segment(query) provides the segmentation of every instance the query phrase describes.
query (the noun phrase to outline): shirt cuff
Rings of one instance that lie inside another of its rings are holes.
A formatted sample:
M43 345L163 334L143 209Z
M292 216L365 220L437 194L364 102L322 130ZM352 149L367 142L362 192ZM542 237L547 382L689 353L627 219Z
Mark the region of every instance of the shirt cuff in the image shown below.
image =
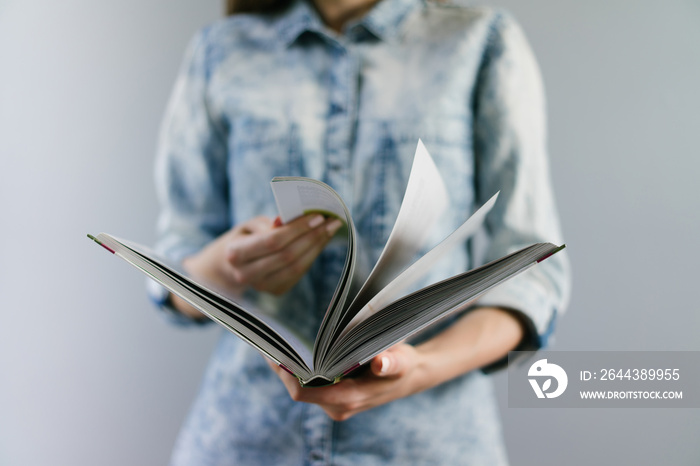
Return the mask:
M513 351L535 351L545 347L552 343L558 312L556 297L557 293L550 290L540 281L533 279L537 271L533 269L524 274L514 278L498 286L478 300L475 307L495 307L508 311L518 319L524 330L523 338ZM490 373L508 366L508 360L507 356L483 368L483 372Z

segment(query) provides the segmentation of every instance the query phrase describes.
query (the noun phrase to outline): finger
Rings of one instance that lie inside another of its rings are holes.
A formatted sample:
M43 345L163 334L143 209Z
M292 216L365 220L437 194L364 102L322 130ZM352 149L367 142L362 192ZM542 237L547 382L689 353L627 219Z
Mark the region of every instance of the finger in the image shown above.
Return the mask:
M240 228L239 232L245 234L251 234L262 233L274 227L276 219L274 221L268 217L264 216L259 216L251 219L243 223Z
M241 265L266 256L284 249L289 244L305 234L321 226L324 222L324 217L319 214L311 214L299 218L289 223L272 229L274 223L270 223L270 227L256 235L254 235L236 242L236 244L229 248L228 255L228 261L235 265Z
M390 349L374 357L370 364L371 369L373 374L379 377L388 377L400 375L405 371L407 365L407 361L404 353L398 350Z
M285 286L284 282L291 280L295 283L302 276L306 273L315 259L342 224L339 220L328 220L322 226L308 232L282 250L244 264L235 264L231 271L236 282L249 284L261 291L274 291L281 287L288 288L294 283ZM279 292L287 291L283 289Z
M382 377L388 376L395 365L392 362L392 357L385 353L381 353L383 354L378 355L372 360L370 365L372 373L377 376Z
M328 231L317 235L314 231L305 236L284 252L256 262L255 265L268 272L253 282L254 286L258 285L258 290L279 293L287 291L294 284L308 271L318 256L332 238L339 225L330 222Z
M335 232L336 226L334 222L324 222L325 227L316 228L302 235L290 243L283 249L277 252L256 261L256 265L266 272L266 275L270 275L280 270L290 268L301 265L300 261L314 251L316 251L311 260L322 250Z

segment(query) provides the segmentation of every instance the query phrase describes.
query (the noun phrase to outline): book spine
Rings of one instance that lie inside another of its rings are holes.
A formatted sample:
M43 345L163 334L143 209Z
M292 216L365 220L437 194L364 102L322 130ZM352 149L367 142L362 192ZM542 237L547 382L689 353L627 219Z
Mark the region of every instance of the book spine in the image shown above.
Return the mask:
M95 237L89 234L87 236L95 242L101 246L105 249L113 254L115 254L115 251L108 247L100 241Z
M346 376L361 366L359 365L361 364L357 363L355 365L343 372L341 376L339 377L343 377Z
M537 262L538 264L543 261L550 257L556 253L560 251L566 247L566 245L564 244L553 250L553 251L537 260Z

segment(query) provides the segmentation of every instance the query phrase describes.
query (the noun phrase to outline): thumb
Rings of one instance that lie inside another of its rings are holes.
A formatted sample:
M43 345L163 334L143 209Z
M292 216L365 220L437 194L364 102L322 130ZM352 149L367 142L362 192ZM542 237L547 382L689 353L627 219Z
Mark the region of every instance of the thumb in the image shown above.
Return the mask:
M371 363L371 369L373 374L380 377L386 377L398 375L402 373L406 365L404 359L402 352L388 350L374 357Z

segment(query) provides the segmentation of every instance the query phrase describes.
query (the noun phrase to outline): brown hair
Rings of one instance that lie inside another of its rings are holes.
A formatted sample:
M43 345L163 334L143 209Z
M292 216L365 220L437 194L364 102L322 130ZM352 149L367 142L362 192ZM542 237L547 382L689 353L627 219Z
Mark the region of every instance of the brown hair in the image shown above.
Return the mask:
M238 13L246 13L250 12L261 13L273 13L283 10L291 4L291 0L225 0L225 14L228 16Z

